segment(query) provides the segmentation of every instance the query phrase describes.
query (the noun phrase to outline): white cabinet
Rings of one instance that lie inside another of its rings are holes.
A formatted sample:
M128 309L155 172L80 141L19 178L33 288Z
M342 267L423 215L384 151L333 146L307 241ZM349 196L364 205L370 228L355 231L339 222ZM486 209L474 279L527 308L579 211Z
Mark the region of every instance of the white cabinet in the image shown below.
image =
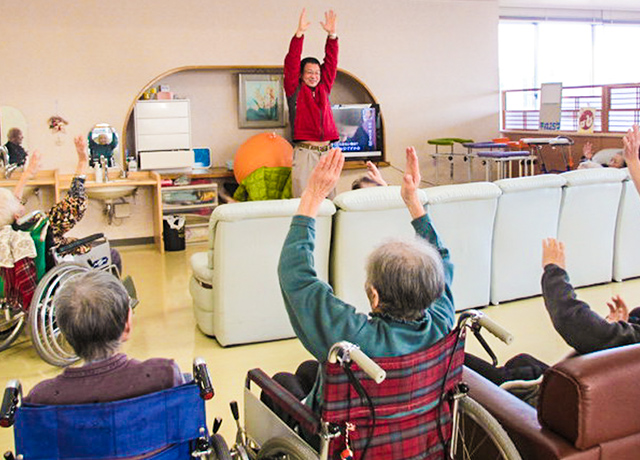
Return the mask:
M136 148L136 152L140 162L140 169L147 170L160 170L190 168L194 165L194 155L191 145L190 100L149 100L137 102L134 111Z

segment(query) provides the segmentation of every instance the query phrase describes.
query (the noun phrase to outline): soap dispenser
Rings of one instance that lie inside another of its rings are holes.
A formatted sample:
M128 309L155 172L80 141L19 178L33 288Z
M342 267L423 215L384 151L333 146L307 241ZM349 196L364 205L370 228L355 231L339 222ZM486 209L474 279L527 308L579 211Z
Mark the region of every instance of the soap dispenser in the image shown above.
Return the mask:
M136 158L134 157L136 156L130 156L128 159L128 163L127 167L128 171L132 172L137 171L138 167Z
M94 167L95 181L98 182L103 182L104 178L103 177L103 173L101 165L99 161L94 162Z

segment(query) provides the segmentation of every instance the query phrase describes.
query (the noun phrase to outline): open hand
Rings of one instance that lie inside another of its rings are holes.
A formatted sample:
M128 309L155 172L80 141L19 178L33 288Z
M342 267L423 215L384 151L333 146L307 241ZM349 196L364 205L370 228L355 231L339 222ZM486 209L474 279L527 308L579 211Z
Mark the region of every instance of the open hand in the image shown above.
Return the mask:
M626 304L618 294L612 297L611 302L607 302L607 306L609 307L609 314L604 318L609 322L614 322L623 321L628 322L629 318L629 313Z
M328 153L322 156L312 172L305 189L304 193L308 193L317 198L324 199L334 189L339 178L344 164L345 158L340 149L330 149Z
M328 10L330 11L325 12L325 21L320 23L322 27L327 33L329 35L336 35L336 28L337 16L333 10Z
M87 147L87 142L83 136L79 135L74 138L74 139L78 160L78 162L85 161L83 162L88 162Z
M377 184L383 186L387 186L387 182L383 179L378 167L370 161L366 161L367 173L367 177L368 177Z
M639 153L640 155L640 130L638 125L634 125L628 131L623 138L623 144L624 158L627 164L640 162Z
M551 264L555 264L564 270L566 268L565 257L565 248L564 243L560 242L553 238L548 238L543 240L542 261L542 266L544 267Z
M29 179L33 178L40 168L41 164L41 153L37 150L35 150L29 154L27 163L25 167L25 174L28 180Z
M297 214L314 218L316 217L322 202L334 188L340 176L344 163L345 159L340 149L332 149L322 156L310 175L309 179L300 199L300 203L298 207Z
M298 37L302 36L306 31L308 28L310 24L306 17L306 8L303 8L299 18L298 29L297 27L296 36Z
M582 151L583 155L587 160L591 160L593 156L593 146L591 142L586 142L583 147Z

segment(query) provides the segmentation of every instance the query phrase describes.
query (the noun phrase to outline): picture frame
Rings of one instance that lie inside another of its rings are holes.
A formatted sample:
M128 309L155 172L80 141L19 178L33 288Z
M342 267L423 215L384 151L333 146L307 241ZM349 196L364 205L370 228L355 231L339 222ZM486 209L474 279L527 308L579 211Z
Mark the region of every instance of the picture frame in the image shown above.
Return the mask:
M284 127L286 123L284 117L284 107L283 74L264 74L239 74L239 90L238 123L239 128L263 128Z

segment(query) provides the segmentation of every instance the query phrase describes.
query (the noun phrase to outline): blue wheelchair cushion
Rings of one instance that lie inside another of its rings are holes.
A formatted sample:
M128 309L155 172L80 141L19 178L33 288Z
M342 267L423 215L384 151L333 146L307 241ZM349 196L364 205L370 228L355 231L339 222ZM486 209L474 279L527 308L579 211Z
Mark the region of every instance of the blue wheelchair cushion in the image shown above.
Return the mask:
M49 459L53 458L80 459L127 458L161 450L157 455L144 458L165 459L184 459L190 457L189 441L198 438L200 428L206 428L204 401L200 398L198 386L194 382L132 399L105 403L76 405L46 406L25 403L17 411L14 431L16 452L29 459Z

